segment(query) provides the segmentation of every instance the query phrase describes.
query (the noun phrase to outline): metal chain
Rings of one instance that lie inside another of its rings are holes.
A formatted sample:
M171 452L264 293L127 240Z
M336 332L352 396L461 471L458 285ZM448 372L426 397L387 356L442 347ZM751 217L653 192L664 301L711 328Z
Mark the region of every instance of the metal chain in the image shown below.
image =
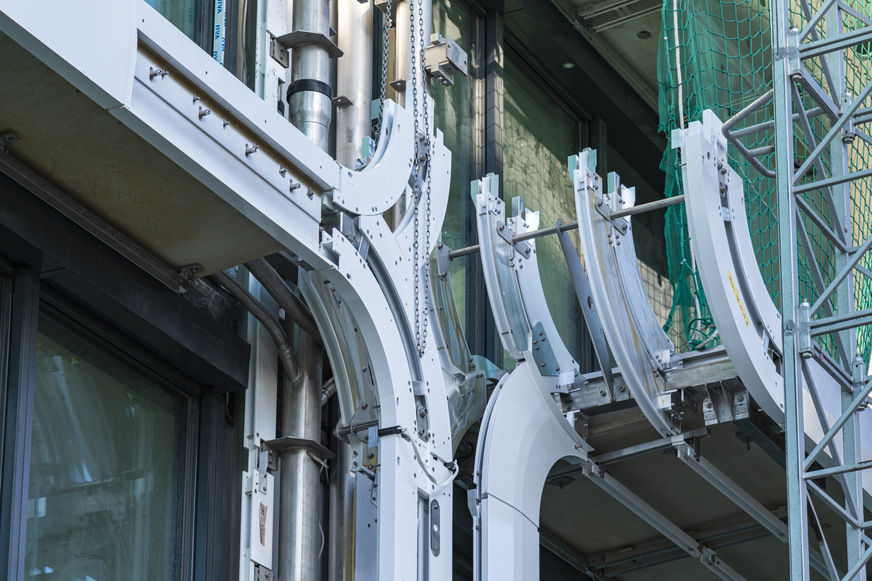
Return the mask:
M424 254L422 258L425 276L424 285L424 308L422 340L421 350L422 354L426 346L429 318L426 311L429 307L430 301L430 261L429 256L430 236L431 200L430 192L431 184L431 136L429 120L429 102L426 87L427 78L424 60L424 53L427 40L424 35L423 0L418 0L418 16L421 41L419 45L420 75L423 92L423 106L425 149L425 161L424 165L427 185L424 194L426 201Z
M384 105L386 97L387 73L389 54L390 31L391 23L391 0L387 0L385 10L383 22L383 34L382 55L378 117L375 132L375 140L379 140L383 123L384 111Z
M411 68L415 137L416 135L416 159L413 165L414 193L413 251L415 328L415 336L419 357L423 356L426 346L429 318L426 312L430 298L430 269L428 253L430 238L430 135L427 94L425 89L426 75L424 68L424 43L425 45L422 1L418 0L418 27L416 31L415 12L410 1ZM420 141L423 145L424 153L420 156L417 148L420 124L418 113L418 85L415 81L417 73L422 84L424 131ZM425 231L424 250L420 249L420 204L422 196L426 196ZM427 185L426 190L422 190L420 169L422 160L426 176ZM420 271L424 268L424 301L421 305L421 282ZM420 71L416 68L419 61Z
M414 195L413 248L413 267L415 339L419 357L423 356L421 330L420 289L420 259L419 236L420 231L419 212L419 203L421 194L419 164L418 143L419 126L418 107L418 89L415 81L416 63L416 41L417 37L415 23L415 14L412 4L413 0L408 0L410 4L409 9L409 21L411 54L410 81L412 85L415 145L415 160L413 164Z

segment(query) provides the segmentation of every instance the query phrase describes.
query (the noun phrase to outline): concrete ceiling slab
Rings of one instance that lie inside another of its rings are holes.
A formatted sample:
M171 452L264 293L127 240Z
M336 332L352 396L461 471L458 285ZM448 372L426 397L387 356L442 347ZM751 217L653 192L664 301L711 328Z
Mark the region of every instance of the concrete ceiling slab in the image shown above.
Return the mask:
M0 132L13 132L21 139L10 146L11 155L135 242L177 270L198 262L207 274L277 251L281 245L169 159L118 121L107 111L81 93L7 36L0 34L0 52L3 56L3 65L0 69Z

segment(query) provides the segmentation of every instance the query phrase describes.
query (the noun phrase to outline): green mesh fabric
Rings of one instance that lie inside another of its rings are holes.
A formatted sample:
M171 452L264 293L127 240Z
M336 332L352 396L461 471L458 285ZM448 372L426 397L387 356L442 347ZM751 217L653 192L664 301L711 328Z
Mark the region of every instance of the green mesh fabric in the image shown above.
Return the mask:
M731 117L771 88L771 57L768 4L766 0L664 0L658 60L660 128L670 139L672 130L688 123L700 119L704 109L712 109L722 121ZM674 303L665 328L674 342L684 350L715 344L713 324L691 251L684 207L680 205L669 208L665 227L670 279L674 288ZM761 273L774 302L779 306L778 224L774 181L760 174L750 163L731 148L731 165L744 179L747 216ZM828 285L836 270L834 247L817 225L804 216L799 227L807 233L810 248L799 248L800 297L812 302L818 297L813 263L817 263L821 282ZM872 197L869 180L851 185L852 245L860 244L869 234ZM871 48L862 46L846 53L848 91L856 95L870 78ZM800 125L795 125L795 149L798 160L825 135L830 123L825 116L812 117L808 137ZM666 197L683 194L678 154L669 144L660 165L666 174ZM800 196L830 229L837 229L824 192L814 191ZM849 149L848 171L869 167L872 151L868 142L856 138ZM855 300L857 309L872 307L872 287L868 278L860 275L855 282ZM772 131L754 133L741 139L749 150L772 145ZM747 117L736 129L770 121L774 117L770 104ZM859 330L857 351L868 361L872 338L867 329ZM806 20L798 0L791 4L791 19L799 29ZM805 65L811 76L827 87L819 61ZM866 16L872 7L861 1L851 0L850 5ZM837 354L831 336L818 338L828 353ZM842 23L846 29L858 28L858 20L848 15ZM772 153L759 157L764 166L774 168ZM812 168L801 182L817 179L817 168ZM808 95L801 94L807 109L815 107ZM829 173L830 157L823 155L822 164ZM821 4L820 0L811 0L812 11ZM820 25L819 34L825 36L824 25Z

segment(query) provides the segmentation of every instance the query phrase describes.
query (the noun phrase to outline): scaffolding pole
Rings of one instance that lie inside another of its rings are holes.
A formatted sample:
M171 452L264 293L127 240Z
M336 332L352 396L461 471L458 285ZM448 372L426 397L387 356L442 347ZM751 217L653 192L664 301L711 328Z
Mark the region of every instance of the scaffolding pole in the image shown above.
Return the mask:
M805 0L776 0L769 5L773 56L773 104L779 236L780 291L782 306L784 400L787 474L790 579L809 580L809 530L814 530L834 580L863 579L872 548L864 533L862 471L867 466L860 462L859 410L865 409L870 385L866 381L865 362L855 356L857 327L869 322L856 309L854 286L870 244L853 245L851 201L852 183L862 176L862 168L850 168L850 147L855 137L855 119L872 88L871 81L855 96L847 92L845 51L872 40L872 25L845 32L844 17L850 8L835 0L815 4L817 11ZM804 257L814 272L831 273L826 280L815 282L813 307L800 299L798 227L815 220L805 197L812 193L829 211L829 231L845 243L828 245L832 268L821 268L820 258L812 248L804 248ZM817 328L839 320L831 335L841 351L833 361L842 369L831 371L832 381L818 386L809 372L804 373L803 358L821 355L822 348L812 340L811 320ZM840 557L830 554L830 546L809 508L811 493L845 520L844 528L832 527L828 535L845 534L846 553ZM829 426L820 406L819 388L840 389L843 415ZM826 474L836 475L844 498L837 500L811 482L823 472L814 463L826 449L828 453ZM826 436L808 448L803 403L806 388ZM824 137L817 141L808 121L822 110L829 116ZM807 147L794 149L796 135L804 137ZM791 4L801 8L800 15L790 13ZM809 66L813 58L818 68Z

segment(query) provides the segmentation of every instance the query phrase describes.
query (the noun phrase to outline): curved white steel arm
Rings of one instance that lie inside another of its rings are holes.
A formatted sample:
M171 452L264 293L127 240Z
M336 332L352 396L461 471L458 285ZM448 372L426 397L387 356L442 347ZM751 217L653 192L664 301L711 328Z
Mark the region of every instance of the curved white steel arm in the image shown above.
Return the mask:
M686 191L685 202L692 248L696 256L699 273L720 337L740 377L753 397L774 420L783 422L783 382L778 366L781 356L781 318L768 293L758 267L746 219L742 178L728 165L726 140L721 133L722 124L711 111L704 111L702 123L693 121L675 142L680 144L683 166L682 173Z
M364 170L357 172L347 168L341 168L339 187L333 191L333 203L350 213L364 215L380 215L392 207L401 196L410 177L415 150L415 139L412 113L401 107L391 100L386 100L382 133L379 137L379 145L373 158Z
M545 293L541 278L535 239L531 239L514 252L513 269L518 282L524 309L532 334L531 344L524 354L525 359L535 362L540 373L551 391L566 391L579 372L579 368L559 334L545 299ZM507 226L515 235L537 230L539 226L539 212L526 209L523 199L516 196L513 200L512 217L507 220Z
M781 318L765 286L754 253L746 216L743 180L728 164L726 141L721 130L723 123L709 110L703 112L703 122L692 122L674 141L681 149L687 209L692 244L704 290L722 341L742 381L758 405L772 418L779 423L784 421L784 387L779 365L781 354ZM809 377L803 376L803 423L807 442L813 447L842 413L841 387L815 359L803 360L813 385L809 387ZM862 458L872 457L872 415L868 411L859 413ZM842 455L842 442L838 437L819 458L822 465L831 466L834 462L832 451ZM872 488L872 474L865 470L863 477L867 497ZM815 400L820 404L821 414L817 414Z
M490 175L472 184L472 193L477 209L477 224L483 271L491 307L499 334L504 347L514 359L533 361L552 391L566 391L578 373L578 366L560 337L546 302L539 269L535 240L513 243L514 236L539 229L539 214L526 209L523 199L515 197L512 202L512 215L507 220L505 205L499 196L499 176Z
M475 581L528 581L539 577L539 512L543 488L549 472L557 460L584 461L590 449L581 437L571 429L554 404L548 389L534 365L524 360L500 382L492 395L482 423L476 455L476 496Z
M371 264L376 256L363 257L353 242L334 229L332 240L328 240L329 252L336 258L336 267L316 272L300 272L306 297L318 298L313 286L329 284L354 323L371 367L368 371L375 391L379 408L377 429L355 433L360 461L377 468L378 498L378 561L379 579L417 579L418 560L409 556L418 553L419 525L419 497L444 507L451 507L451 482L453 474L446 464L452 457L450 426L443 377L435 346L429 349L418 365L410 365L407 357L397 355L407 350L401 324L396 317L397 307L390 292L386 293ZM450 542L451 510L441 510L440 544L446 548L426 559L431 579L450 578L451 561ZM344 415L355 409L351 386L342 384L346 378L337 375L337 392ZM336 322L325 317L326 311L315 308L313 313L327 343L338 336L330 330ZM330 354L349 350L349 344L340 343L327 348ZM377 458L363 461L377 443ZM427 423L423 425L420 413L421 400L426 411ZM426 432L420 435L419 428L426 425Z
M499 233L506 232L505 219L505 203L500 199L499 186L499 177L492 173L484 178L472 183L472 196L476 207L477 223L483 275L496 327L503 346L512 358L519 360L524 359L524 353L531 349L531 328L526 316L518 280L514 271L515 248Z
M355 219L345 214L340 215L341 229L323 237L321 251L336 267L301 273L303 291L311 305L334 366L346 367L335 376L343 423L351 430L350 439L356 446L361 465L375 471L378 485L378 576L384 579L416 579L419 566L425 566L430 579L448 579L451 574L451 484L454 477L452 419L449 409L449 393L457 384L451 371L442 369L437 340L428 341L423 356L419 356L412 324L415 318L414 227L409 219L395 233L390 230L381 215L365 212ZM429 195L419 198L419 216L429 217L429 230L437 234L445 217L450 177L450 154L444 146L441 131L432 140ZM434 234L426 247L427 223L418 226L419 245L428 257L439 235ZM427 519L418 519L423 502L429 511L439 510L439 525L427 529ZM377 408L378 426L359 431L354 428L373 416ZM428 307L422 313L434 327L439 324ZM401 191L408 183L408 175L395 185ZM430 549L430 555L419 554L419 544ZM422 272L429 264L429 258L419 265Z
M656 316L642 280L635 248L632 224L632 220L629 216L625 218L627 227L612 246L615 254L620 281L631 307L630 313L639 332L643 334L643 347L656 367L661 370L671 367L671 357L675 351L672 341L668 338ZM608 176L608 196L613 202L615 209L625 209L635 206L635 188L628 188L623 186L618 175L612 172Z
M658 343L650 344L656 337L656 319L640 313L651 306L646 295L643 301L638 295L641 282L632 281L640 276L631 239L624 235L630 228L629 224L621 231L597 209L605 205L605 211L615 211L630 202L615 195L604 196L601 178L595 173L596 155L593 150L585 150L576 157L570 158L570 169L573 179L582 253L592 292L610 348L624 380L642 412L661 435L673 435L679 432L671 408L670 388L659 372L661 366L656 357ZM631 268L628 256L634 260Z

